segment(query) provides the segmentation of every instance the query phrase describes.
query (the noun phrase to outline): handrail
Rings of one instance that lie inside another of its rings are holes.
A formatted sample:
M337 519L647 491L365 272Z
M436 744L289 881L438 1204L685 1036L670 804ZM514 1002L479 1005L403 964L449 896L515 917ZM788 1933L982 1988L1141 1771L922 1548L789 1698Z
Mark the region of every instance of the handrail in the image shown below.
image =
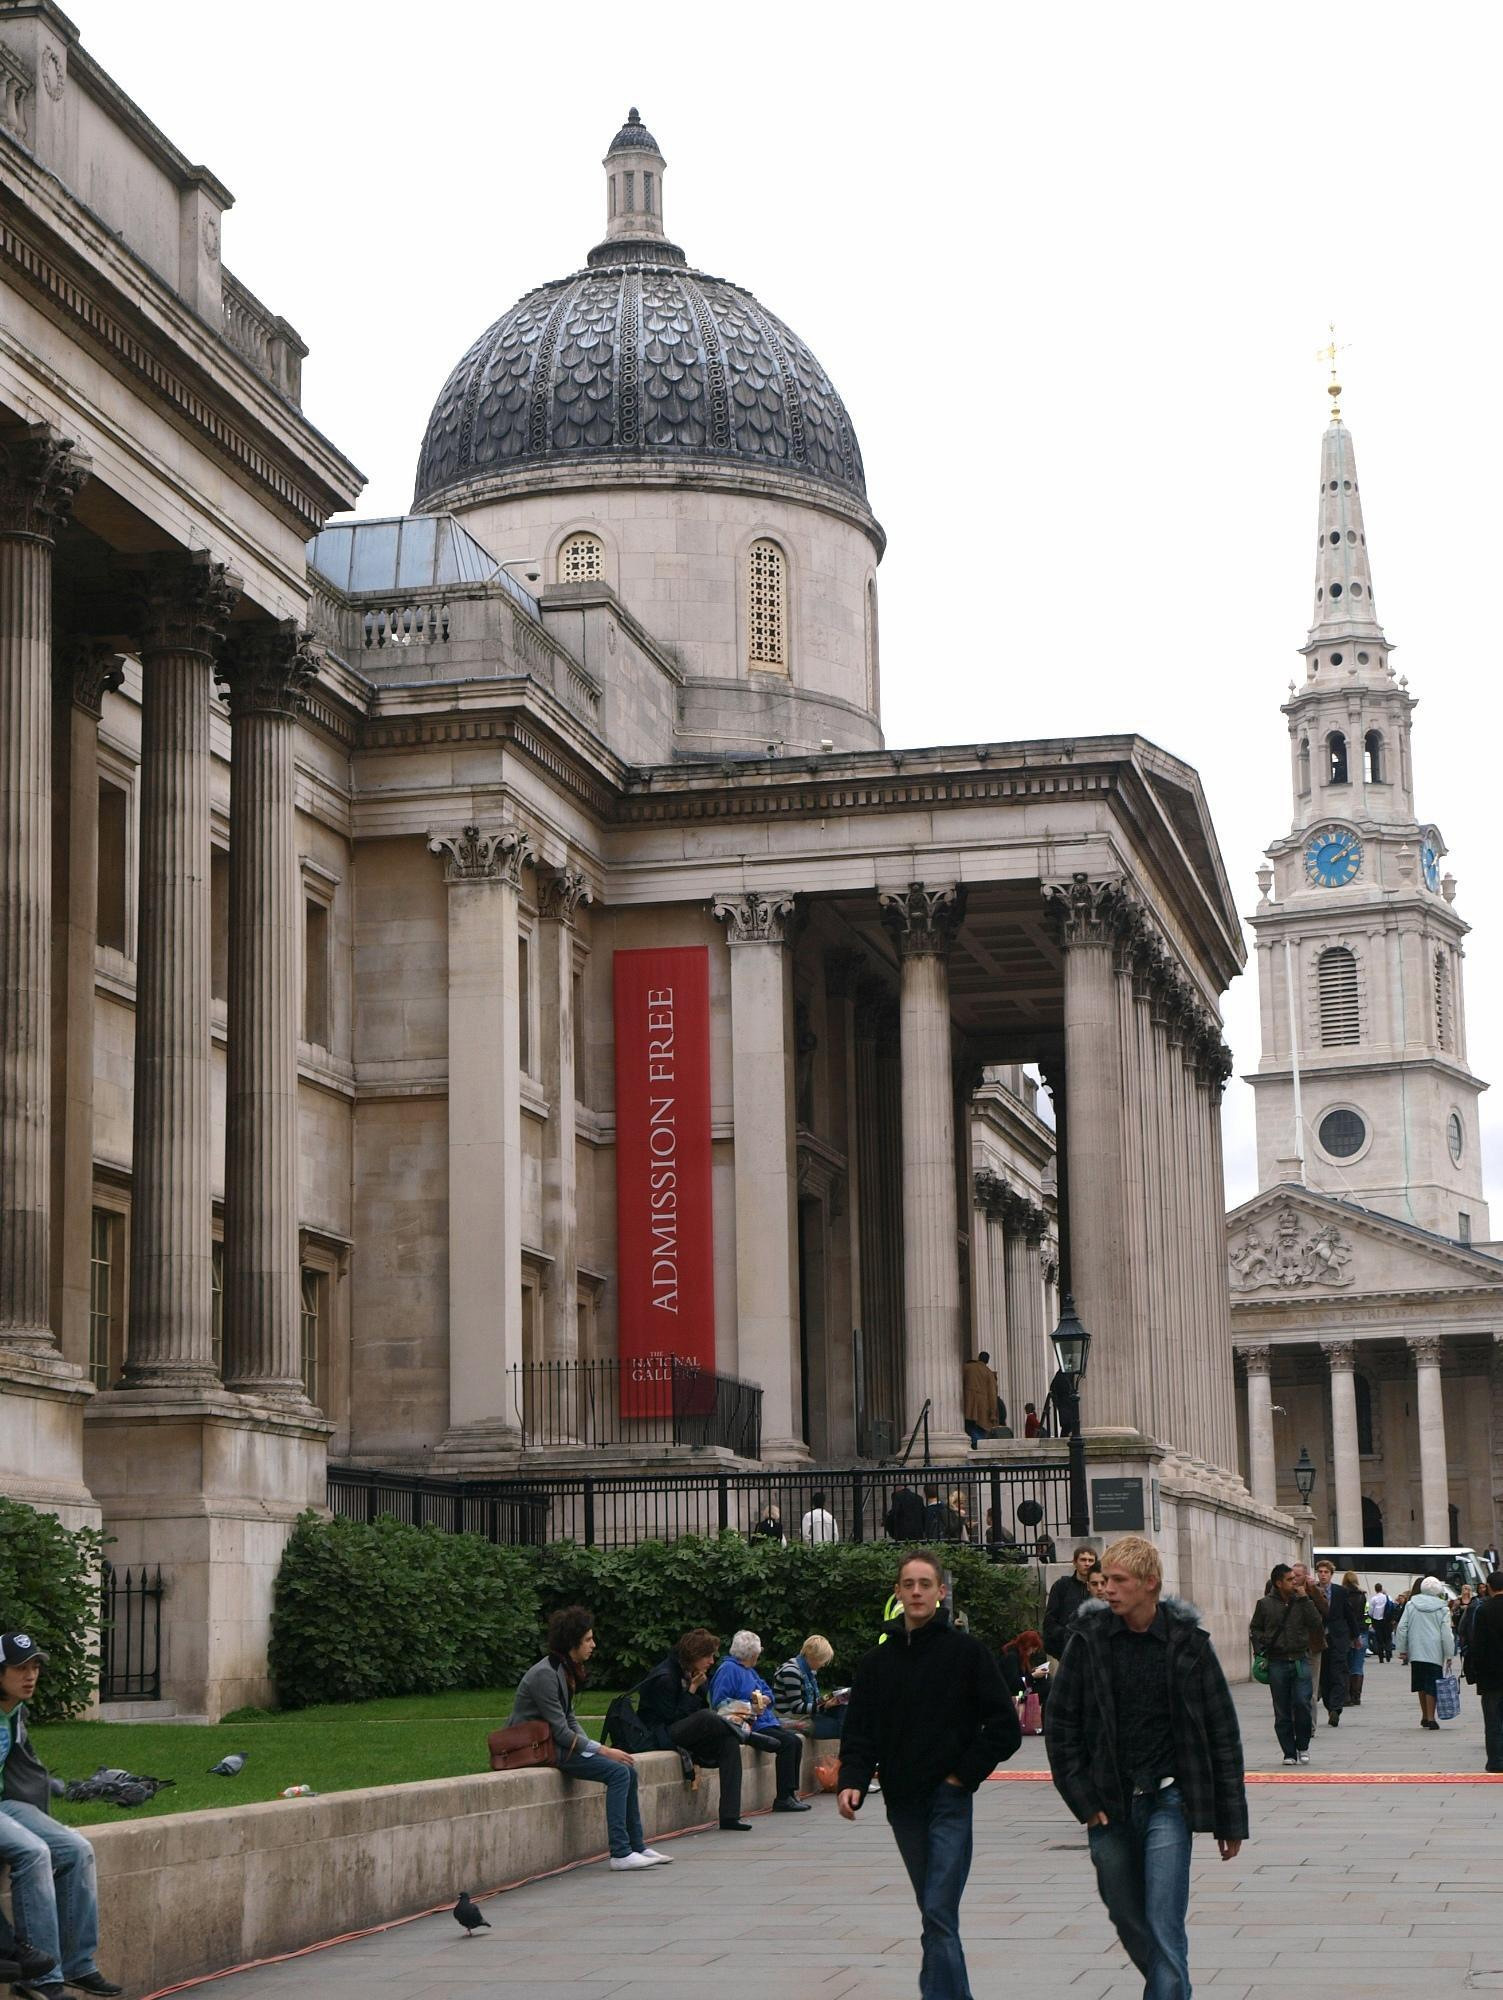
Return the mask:
M932 1464L929 1425L929 1418L932 1406L932 1399L926 1397L918 1417L915 1421L903 1451L896 1462L902 1468L908 1464L920 1426L924 1434L924 1448L923 1463L926 1468Z

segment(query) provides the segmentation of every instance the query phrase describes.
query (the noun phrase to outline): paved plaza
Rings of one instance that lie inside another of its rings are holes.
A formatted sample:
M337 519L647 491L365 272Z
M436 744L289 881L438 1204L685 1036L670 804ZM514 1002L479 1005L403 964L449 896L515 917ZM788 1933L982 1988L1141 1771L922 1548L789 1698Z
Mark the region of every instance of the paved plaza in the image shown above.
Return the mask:
M675 1866L624 1877L593 1863L485 1900L492 1929L467 1942L446 1913L214 1982L221 2000L569 2000L843 2000L911 2000L917 1993L917 1922L910 1891L875 1797L854 1826L839 1821L833 1799L820 1798L808 1816L758 1819L750 1836L691 1833L665 1844ZM1250 1770L1271 1777L1250 1787L1252 1839L1236 1862L1221 1863L1210 1840L1197 1840L1191 1915L1195 1983L1221 2000L1285 2000L1419 1989L1434 1997L1503 1989L1501 1789L1497 1783L1402 1782L1402 1775L1481 1774L1481 1725L1475 1695L1466 1690L1460 1722L1422 1733L1404 1667L1371 1668L1364 1702L1336 1730L1320 1725L1310 1768L1286 1775L1272 1737L1267 1690L1249 1685L1237 1692ZM1142 1992L1097 1904L1083 1836L1047 1782L1013 1775L984 1787L978 1801L976 1860L963 1912L967 1953L977 2000L1009 1990L1098 2000ZM1030 1739L1008 1773L1043 1771L1042 1743ZM1376 1773L1389 1783L1332 1783L1346 1773Z

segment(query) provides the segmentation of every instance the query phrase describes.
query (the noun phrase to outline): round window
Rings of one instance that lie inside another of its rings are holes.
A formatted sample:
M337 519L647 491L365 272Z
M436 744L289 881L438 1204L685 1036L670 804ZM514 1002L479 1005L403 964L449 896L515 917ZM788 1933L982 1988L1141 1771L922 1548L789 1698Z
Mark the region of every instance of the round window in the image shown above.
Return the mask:
M1349 1109L1339 1109L1328 1112L1318 1127L1318 1138L1323 1149L1331 1158L1342 1159L1350 1158L1360 1151L1367 1138L1367 1130L1361 1115Z
M1453 1110L1448 1119L1447 1132L1448 1145L1453 1162L1460 1162L1464 1147L1464 1129L1460 1113Z

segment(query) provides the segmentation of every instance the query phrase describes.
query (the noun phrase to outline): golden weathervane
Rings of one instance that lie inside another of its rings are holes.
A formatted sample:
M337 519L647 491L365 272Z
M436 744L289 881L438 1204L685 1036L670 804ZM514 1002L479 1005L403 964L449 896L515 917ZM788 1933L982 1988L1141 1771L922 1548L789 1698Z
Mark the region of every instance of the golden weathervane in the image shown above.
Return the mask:
M1329 324L1330 341L1315 353L1317 359L1329 363L1330 378L1327 391L1332 399L1332 423L1339 423L1341 419L1339 399L1343 389L1337 377L1337 355L1346 350L1346 344L1338 344L1335 339L1335 324Z

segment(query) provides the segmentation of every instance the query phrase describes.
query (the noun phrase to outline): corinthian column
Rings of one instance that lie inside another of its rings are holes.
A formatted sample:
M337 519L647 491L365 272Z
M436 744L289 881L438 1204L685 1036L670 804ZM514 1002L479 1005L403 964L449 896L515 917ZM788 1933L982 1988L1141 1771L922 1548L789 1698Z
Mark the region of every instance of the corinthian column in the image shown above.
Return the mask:
M150 559L140 611L143 711L140 781L140 861L133 1120L130 1313L124 1386L196 1389L215 1384L211 1313L211 1158L209 721L213 660L238 594L240 581L203 552Z
M913 882L904 891L879 895L884 917L897 940L900 957L905 1347L905 1429L913 1426L926 1400L931 1401L930 1438L949 1446L966 1442L962 1418L961 1372L964 1356L958 1261L958 1228L948 957L964 908L964 888Z
M521 868L534 858L526 836L514 826L486 832L473 823L455 831L434 833L429 850L444 856L448 897L448 1120L450 1428L446 1448L479 1450L514 1447L521 1441L510 1370L522 1362L520 1009L517 910Z
M1271 1351L1267 1345L1240 1348L1246 1372L1249 1442L1249 1484L1255 1498L1268 1506L1277 1505L1277 1477L1274 1442L1271 1382Z
M1069 1096L1067 1175L1069 1279L1080 1317L1096 1337L1086 1403L1091 1426L1139 1426L1140 1330L1133 1324L1127 1266L1129 1231L1123 1172L1124 1077L1120 1040L1115 949L1125 898L1121 883L1095 881L1077 871L1070 882L1047 892L1064 952L1065 1064Z
M89 468L89 461L47 426L35 425L13 442L0 444L0 1346L55 1357L56 1344L50 1324L50 1016L52 895L51 762L52 641L51 622L53 538Z
M735 1180L738 1366L763 1388L763 1451L769 1456L805 1453L800 1370L794 1048L791 939L795 905L792 894L748 891L714 898L713 915L726 925L730 950Z
M574 986L575 917L581 903L592 900L586 877L576 868L539 866L537 873L540 953L542 1082L550 1113L543 1134L543 1245L554 1261L544 1303L545 1324L544 1353L549 1362L578 1361L578 1232ZM556 1418L568 1426L576 1406L565 1394L556 1400ZM558 1436L573 1435L566 1427Z
M1337 1541L1352 1548L1362 1544L1361 1484L1357 1426L1353 1343L1342 1341L1322 1342L1329 1369L1332 1419L1335 1502L1334 1530Z
M52 1326L67 1359L87 1368L90 1356L90 1302L94 1120L94 1046L98 871L98 736L104 693L122 684L124 666L119 654L86 638L73 638L58 648L54 663L53 762L53 872L55 903L53 932L51 1270Z
M301 1365L298 1228L297 1065L300 894L294 812L294 735L317 665L312 641L290 621L251 629L231 641L220 666L232 717L225 1202L224 1380L229 1388L282 1402L305 1402Z
M1441 1373L1441 1341L1437 1335L1410 1336L1407 1343L1416 1363L1422 1506L1422 1530L1425 1544L1443 1546L1450 1544L1448 1470Z

